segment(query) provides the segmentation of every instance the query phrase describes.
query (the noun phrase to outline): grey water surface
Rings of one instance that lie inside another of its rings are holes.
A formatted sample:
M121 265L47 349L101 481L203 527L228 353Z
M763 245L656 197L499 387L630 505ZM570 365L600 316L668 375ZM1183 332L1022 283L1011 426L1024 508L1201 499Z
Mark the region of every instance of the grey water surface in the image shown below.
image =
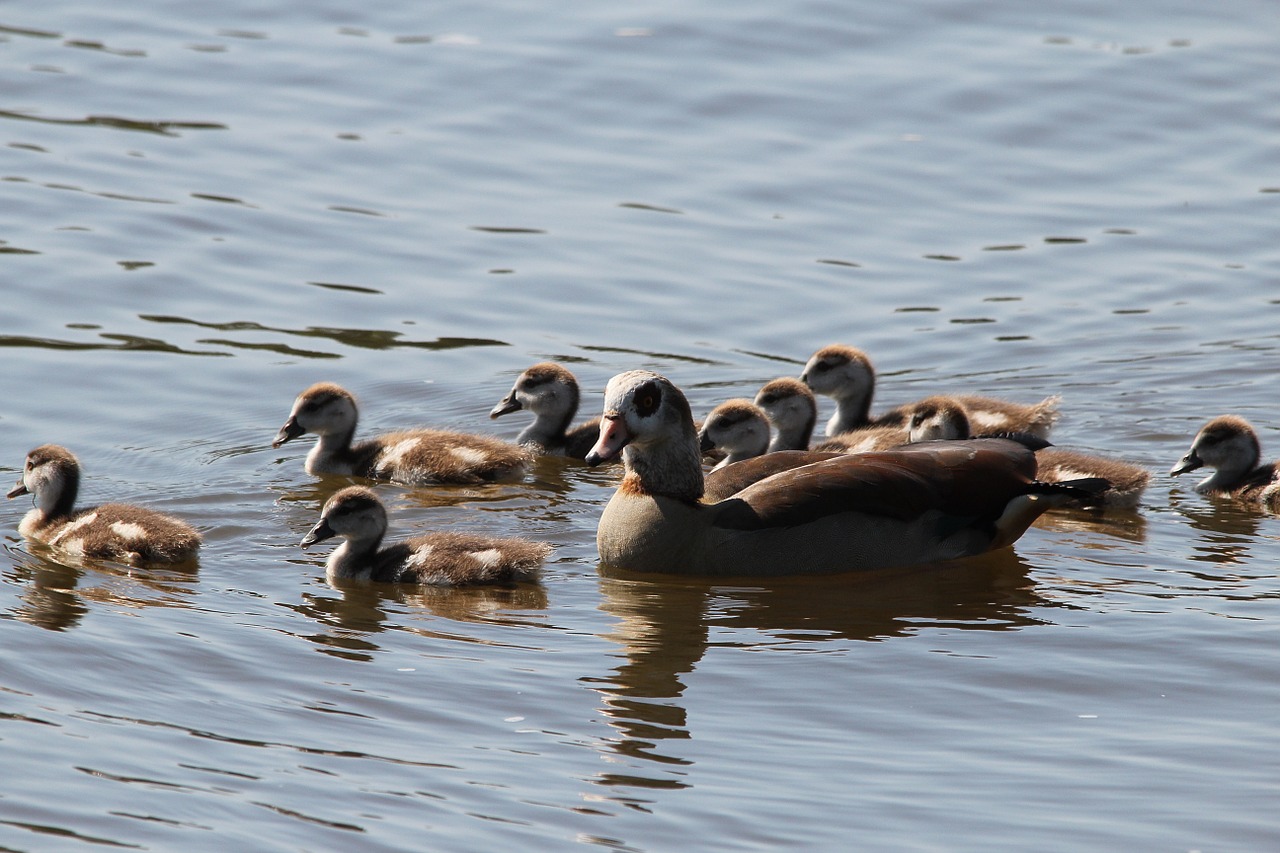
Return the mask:
M1266 452L1280 454L1275 378L1280 321L1280 12L1269 2L771 2L417 3L77 2L0 4L0 476L16 479L28 449L48 441L70 446L85 463L84 501L133 500L187 517L207 540L196 568L150 569L72 561L17 535L26 500L0 505L0 850L1052 850L1253 851L1280 848L1280 521L1261 510L1204 497L1165 475L1207 417L1232 411L1256 423ZM547 458L518 482L483 487L377 488L392 509L392 537L444 526L535 538L557 546L538 584L463 590L327 585L322 550L297 548L326 496L349 480L304 473L307 439L270 449L296 393L317 380L341 382L362 400L362 433L424 424L514 437L527 420L485 418L523 367L547 358L569 364L585 386L584 418L597 413L607 378L628 368L658 369L685 389L697 414L799 369L812 350L835 341L863 346L880 368L880 407L946 390L1064 401L1054 443L1130 459L1154 472L1140 509L1106 517L1054 512L1009 550L957 564L884 573L740 582L618 575L598 567L593 533L618 473Z

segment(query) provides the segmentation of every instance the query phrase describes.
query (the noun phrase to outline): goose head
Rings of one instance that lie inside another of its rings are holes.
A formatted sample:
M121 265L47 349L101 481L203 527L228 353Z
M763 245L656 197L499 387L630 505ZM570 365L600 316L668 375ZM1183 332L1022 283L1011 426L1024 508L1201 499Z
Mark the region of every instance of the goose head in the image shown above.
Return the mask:
M1219 478L1226 482L1230 482L1245 475L1257 467L1261 453L1259 440L1252 426L1243 418L1232 415L1216 417L1201 428L1188 451L1170 471L1170 475L1175 476L1204 467L1217 468ZM1205 483L1215 479L1211 477Z
M862 350L848 345L837 344L824 347L810 357L800 378L813 392L838 399L865 399L869 407L875 384L875 371L869 358Z
M967 411L959 401L945 396L934 396L925 398L914 405L908 421L909 441L914 442L930 440L955 440L970 438L971 427Z
M331 496L326 502L322 510L320 519L299 543L304 549L323 541L336 536L362 548L375 548L385 534L387 527L387 513L381 501L370 488L359 486L352 486L343 489Z
M735 398L720 404L706 418L699 433L700 450L705 453L718 448L726 453L725 458L715 466L717 470L729 464L764 454L768 449L770 437L769 422L764 412L752 402L744 398Z
M280 429L272 445L276 448L308 432L323 437L333 435L350 437L355 431L358 415L355 399L349 392L334 383L322 382L311 386L300 394L296 399L288 419Z
M515 411L526 410L535 416L534 424L524 430L519 437L520 443L544 441L563 435L578 410L580 399L579 385L574 375L561 365L551 362L543 362L529 367L518 377L511 390L489 413L491 420Z
M754 402L765 414L777 432L775 439L769 447L770 451L807 449L816 423L817 415L817 405L812 391L803 381L794 378L784 377L767 382L756 394Z
M26 457L22 476L7 494L10 499L26 494L32 494L37 508L45 514L69 514L78 493L81 471L78 459L68 450L58 445L48 444L35 448Z
M836 411L826 424L825 433L831 437L869 424L876 377L874 368L865 353L854 347L837 344L822 348L809 359L800 378L814 393L832 397L836 402Z
M698 450L698 441L689 405L682 392L666 378L650 371L634 370L615 375L607 384L599 438L586 459L591 466L615 458L626 450L646 451L686 445L696 457Z

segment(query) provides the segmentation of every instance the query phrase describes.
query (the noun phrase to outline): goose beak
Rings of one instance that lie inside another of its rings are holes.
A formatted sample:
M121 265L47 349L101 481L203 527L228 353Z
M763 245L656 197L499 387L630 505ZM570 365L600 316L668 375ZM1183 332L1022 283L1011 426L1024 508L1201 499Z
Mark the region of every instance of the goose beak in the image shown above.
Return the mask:
M634 438L629 432L621 415L614 413L604 415L601 422L599 438L585 458L587 466L594 466L617 457L624 447Z
M272 448L277 448L289 441L305 433L305 429L299 425L295 417L291 416L281 428L272 444Z
M698 435L700 452L704 455L710 453L716 449L716 444L704 430Z
M336 535L336 531L333 530L326 519L322 518L306 535L300 542L300 546L305 549L319 542L332 537Z
M522 405L516 397L515 388L494 407L489 414L490 419L495 419L503 415L523 409Z
M13 488L7 493L6 498L11 499L29 493L29 492L23 480L19 480Z
M1203 460L1198 456L1194 450L1190 450L1169 472L1170 476L1175 476L1201 468L1204 464Z

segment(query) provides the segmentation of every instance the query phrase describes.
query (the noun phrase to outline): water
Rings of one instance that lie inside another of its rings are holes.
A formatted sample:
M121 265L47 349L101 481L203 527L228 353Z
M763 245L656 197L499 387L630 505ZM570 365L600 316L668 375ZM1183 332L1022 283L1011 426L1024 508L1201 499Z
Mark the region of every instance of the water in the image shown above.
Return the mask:
M1200 496L1164 475L1208 416L1235 411L1258 425L1265 448L1280 448L1273 391L1280 293L1277 29L1274 9L1262 2L1074 4L597 3L560 8L511 5L150 3L9 5L0 16L0 274L4 289L0 474L14 478L29 448L56 440L86 463L85 501L133 500L184 515L207 536L195 571L71 565L15 534L26 502L3 504L0 567L0 845L7 849L618 849L1044 849L1261 850L1278 845L1276 518ZM812 350L836 340L866 347L881 370L880 406L951 388L1029 400L1064 395L1058 444L1120 455L1158 472L1139 512L1105 520L1056 513L1007 551L956 565L860 576L721 583L612 575L597 568L593 532L615 474L546 459L522 482L482 488L379 489L393 509L393 535L444 525L545 539L558 547L540 582L506 590L333 589L324 582L321 555L296 548L326 495L347 481L304 474L304 446L268 447L298 390L325 378L359 394L365 432L423 423L514 436L524 421L484 419L521 369L546 357L571 364L594 410L609 376L636 367L659 369L685 388L697 413L798 369Z

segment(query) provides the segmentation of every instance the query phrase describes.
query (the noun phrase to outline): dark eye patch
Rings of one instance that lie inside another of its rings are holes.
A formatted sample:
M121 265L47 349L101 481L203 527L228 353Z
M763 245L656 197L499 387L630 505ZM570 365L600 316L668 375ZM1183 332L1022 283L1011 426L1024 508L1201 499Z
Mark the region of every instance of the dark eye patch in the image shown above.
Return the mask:
M659 408L662 398L661 390L655 381L647 381L637 389L634 396L636 412L643 417L651 415Z

